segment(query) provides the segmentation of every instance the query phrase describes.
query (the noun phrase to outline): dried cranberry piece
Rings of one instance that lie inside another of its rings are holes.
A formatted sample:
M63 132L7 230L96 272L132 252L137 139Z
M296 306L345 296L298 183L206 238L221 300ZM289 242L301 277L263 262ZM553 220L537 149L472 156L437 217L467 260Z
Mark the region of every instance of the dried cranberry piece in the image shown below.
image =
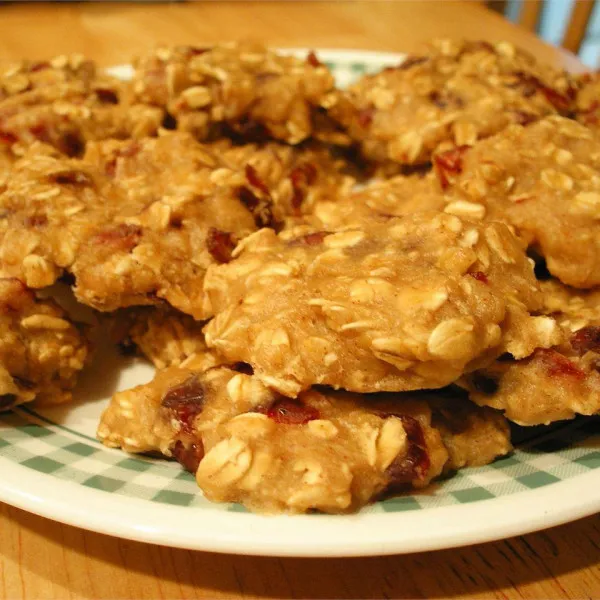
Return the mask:
M237 191L238 198L251 212L257 208L260 203L260 199L248 188L244 186L240 186Z
M50 63L46 61L39 61L32 63L29 67L29 71L30 73L37 72L50 68Z
M396 69L401 70L406 70L413 67L428 61L428 58L424 56L409 55L401 64L396 67Z
M320 419L319 411L313 407L307 405L299 399L280 398L273 403L266 411L267 416L279 424L294 425L304 424L316 419Z
M33 215L24 219L24 225L27 227L41 227L47 224L48 220L46 215Z
M519 110L515 110L517 111L513 111L514 121L516 123L525 126L529 124L538 120L538 116L534 114Z
M18 397L14 394L4 394L0 396L0 410L6 410L12 407L16 401Z
M10 132L2 130L0 130L0 143L10 145L14 144L18 140L17 136Z
M600 326L589 326L577 331L571 338L570 343L573 349L581 356L589 351L593 351L597 352L600 351Z
M230 261L232 252L235 247L235 242L231 233L219 230L213 227L209 229L206 241L207 248L212 257L219 263L226 263Z
M423 429L417 419L406 415L395 415L401 420L407 436L408 446L407 452L402 456L395 459L386 470L389 480L387 490L392 491L401 488L415 480L425 479L430 466L430 461Z
M480 373L473 373L471 376L471 382L475 390L486 395L492 395L496 393L499 389L499 385L497 381L493 378L488 375L484 375Z
M366 128L370 126L373 120L375 112L375 106L368 106L368 107L358 110L357 115L357 122L361 128Z
M47 143L51 141L48 129L46 124L42 123L37 123L29 128L29 132L40 141Z
M560 112L564 112L569 110L571 104L571 100L568 94L573 92L570 91L565 95L546 85L538 78L528 73L519 71L513 74L519 79L522 90L524 96L530 96L537 91L543 94L548 101Z
M198 414L202 411L204 402L204 388L197 375L193 375L178 385L172 388L164 395L161 403L162 407L173 412L174 416L181 422L183 430L190 432L192 429L193 421Z
M310 65L316 68L317 67L322 66L323 63L320 61L314 51L311 50L308 54L306 58L306 62Z
M171 448L171 452L174 458L188 471L195 474L204 455L204 448L201 439L186 446L179 439Z
M111 229L107 229L98 233L91 238L91 243L95 244L106 245L116 250L129 251L135 247L139 241L142 232L140 227L126 224L121 224Z
M109 88L98 88L94 90L98 99L101 103L110 104L118 104L119 100L117 93L113 90Z
M329 235L329 232L314 232L291 240L288 244L290 246L298 246L303 245L312 246L316 246L321 244L326 236Z
M549 376L562 376L571 377L578 380L583 380L586 376L585 372L580 369L571 361L559 353L551 349L540 349L535 352L535 357L540 359L545 366Z
M485 284L489 284L489 280L487 276L484 272L480 271L474 271L476 272L472 272L468 273L470 276L479 281Z
M247 164L245 168L245 175L250 185L256 188L265 194L269 196L270 195L270 191L266 184L262 180L259 176L255 168L251 165Z
M464 145L449 150L434 156L433 163L439 180L441 185L442 189L446 189L450 183L449 174L456 175L461 173L463 166L462 161L464 153L471 147Z

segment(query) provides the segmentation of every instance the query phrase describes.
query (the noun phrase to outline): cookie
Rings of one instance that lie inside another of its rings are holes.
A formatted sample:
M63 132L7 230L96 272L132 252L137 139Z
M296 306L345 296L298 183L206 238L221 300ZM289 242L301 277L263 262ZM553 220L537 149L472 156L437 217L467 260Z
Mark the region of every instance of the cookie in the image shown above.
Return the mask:
M472 400L479 404L502 410L507 418L522 425L536 425L574 418L577 414L592 415L600 412L600 291L594 290L587 292L569 288L554 280L541 281L544 304L543 311L551 314L562 327L562 341L552 348L536 350L529 358L517 361L507 358L482 371L469 375L464 379Z
M477 140L499 132L511 123L528 123L550 114L567 114L571 107L575 88L568 75L562 71L539 64L529 55L506 42L492 44L485 42L438 40L422 55L408 57L396 67L389 67L377 74L365 76L345 92L341 93L329 109L329 114L346 128L353 139L359 143L364 157L381 163L420 164L430 161L433 152L440 144L471 145Z
M98 71L94 63L79 55L66 56L62 55L49 61L26 61L4 67L0 72L0 144L12 148L18 155L35 141L40 141L51 145L69 156L79 156L83 154L87 140L138 137L156 133L163 119L163 109L132 103L125 84Z
M210 139L216 128L248 138L274 138L292 144L297 144L311 137L322 137L331 141L346 142L347 136L337 130L327 118L325 109L330 95L334 90L334 79L328 69L312 52L304 59L281 55L254 43L229 43L203 48L184 46L159 49L134 61L135 71L132 86L136 101L153 106L165 107L176 122L179 129L191 132L201 140Z
M229 360L250 363L261 381L290 397L319 383L356 392L397 391L441 387L507 351L523 358L536 348L552 345L557 325L550 318L529 316L540 307L539 291L533 276L533 267L505 225L495 223L478 225L452 215L425 212L336 232L287 230L278 236L271 230L260 230L239 244L230 263L208 269L204 288L216 317L205 327L206 343Z
M510 225L526 245L544 258L550 273L566 284L580 288L590 288L600 283L600 141L591 130L572 120L554 116L546 118L526 127L515 125L471 148L462 147L436 155L434 163L440 182L448 200L445 210L472 219L501 220Z
M484 464L511 450L508 428L502 417L490 410L478 408L460 398L435 398L431 403L427 395L404 396L391 394L368 397L327 390L310 390L293 399L285 398L270 390L253 376L222 367L202 372L192 369L171 369L158 373L153 382L115 395L102 418L97 434L105 444L134 452L154 451L176 459L196 476L196 481L208 499L219 502L240 502L256 512L303 512L314 510L334 513L354 511L382 494L425 485L443 472L472 464ZM453 414L460 410L465 418L461 434L455 434L445 414L446 409ZM474 460L464 449L461 435L481 451Z
M126 348L130 348L133 344L158 370L173 366L179 366L185 361L200 354L208 358L214 355L207 350L202 331L205 322L196 321L190 316L168 308L139 308L128 310L126 315L121 316L120 328L125 330L119 342ZM214 366L217 362L215 357L212 361L208 360L207 367Z
M84 366L89 355L89 345L83 334L69 319L63 310L53 300L40 300L17 279L0 278L0 411L35 399L41 403L62 403L71 400L71 390L75 385L77 376Z
M83 159L66 159L47 147L34 146L15 166L0 201L0 263L2 270L27 282L29 287L40 288L51 284L66 270L76 277L75 293L80 301L102 311L112 311L122 307L159 304L164 301L200 320L211 315L205 305L202 284L206 268L213 262L227 262L237 242L260 227L274 225L298 196L298 210L312 202L313 188L326 188L336 176L302 158L308 156L302 149L293 154L266 149L256 149L258 160L255 168L250 160L242 169L239 154L247 151L237 148L224 151L199 144L189 133L169 133L159 137L140 140L90 142ZM299 175L310 168L310 178Z

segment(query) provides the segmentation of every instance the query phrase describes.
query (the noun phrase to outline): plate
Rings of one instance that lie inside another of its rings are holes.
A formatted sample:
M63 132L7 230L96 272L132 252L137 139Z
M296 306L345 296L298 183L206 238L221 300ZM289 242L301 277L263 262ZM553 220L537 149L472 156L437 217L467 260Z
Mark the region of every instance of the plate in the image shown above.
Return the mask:
M106 340L98 340L96 361L82 377L72 405L42 409L26 405L0 416L0 500L52 519L102 533L140 541L198 550L272 556L367 556L430 550L490 541L553 526L600 511L600 420L582 419L541 432L536 428L525 430L526 439L513 454L485 467L468 469L423 491L378 502L351 516L310 515L288 516L255 516L236 504L213 504L202 498L192 476L174 463L126 454L103 446L94 438L100 414L113 393L150 380L154 369L139 359L123 359ZM319 56L332 68L340 85L346 85L356 77L401 62L402 55L354 51L319 51ZM131 74L130 66L114 67L111 72L126 79ZM63 303L71 304L73 298L63 297Z

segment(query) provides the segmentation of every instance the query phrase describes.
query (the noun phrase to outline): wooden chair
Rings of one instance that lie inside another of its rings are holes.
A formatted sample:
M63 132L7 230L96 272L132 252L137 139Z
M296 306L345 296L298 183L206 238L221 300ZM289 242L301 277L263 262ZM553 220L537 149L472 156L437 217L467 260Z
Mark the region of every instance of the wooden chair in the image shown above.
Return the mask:
M595 4L595 0L575 0L567 27L561 45L568 50L577 54L585 37L588 24ZM543 0L523 0L518 22L523 27L531 31L536 31L544 3Z

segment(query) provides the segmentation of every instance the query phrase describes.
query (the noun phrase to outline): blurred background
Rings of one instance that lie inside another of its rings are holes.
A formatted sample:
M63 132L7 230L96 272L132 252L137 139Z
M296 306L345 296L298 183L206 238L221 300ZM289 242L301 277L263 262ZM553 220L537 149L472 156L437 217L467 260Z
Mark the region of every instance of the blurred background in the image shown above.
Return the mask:
M562 45L573 52L578 54L583 62L591 68L600 68L600 3L592 0L491 0L487 2L489 7L502 14L510 20L534 32L546 41L555 45Z

